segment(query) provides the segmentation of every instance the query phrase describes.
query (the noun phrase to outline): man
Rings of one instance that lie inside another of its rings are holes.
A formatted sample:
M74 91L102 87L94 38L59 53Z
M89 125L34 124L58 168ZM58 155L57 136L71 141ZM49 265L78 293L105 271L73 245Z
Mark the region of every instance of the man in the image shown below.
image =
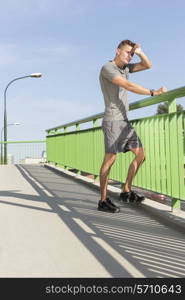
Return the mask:
M104 135L105 149L105 156L100 171L100 185L101 199L98 204L98 210L109 212L119 212L119 208L107 197L107 192L108 176L111 168L116 158L116 153L131 151L135 156L129 167L127 177L120 196L120 200L128 202L140 202L145 198L131 190L132 183L137 171L145 159L145 153L141 142L134 129L129 122L127 116L127 112L129 108L127 97L127 90L142 95L157 96L167 91L165 87L155 90L143 87L128 80L128 73L137 72L151 68L152 64L151 62L141 49L141 47L129 40L124 40L118 45L115 58L111 61L107 62L102 68L100 72L100 82L105 104L105 111L102 126ZM135 53L140 58L140 62L131 64L130 61Z

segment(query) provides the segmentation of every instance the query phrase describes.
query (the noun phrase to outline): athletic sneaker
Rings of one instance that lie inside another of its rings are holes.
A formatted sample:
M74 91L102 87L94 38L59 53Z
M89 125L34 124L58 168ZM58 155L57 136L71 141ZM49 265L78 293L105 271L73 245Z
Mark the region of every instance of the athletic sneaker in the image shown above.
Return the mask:
M130 203L131 192L121 192L120 195L120 199L119 197L120 201L128 203L129 201Z
M110 198L106 198L106 200L108 203L109 204L120 211L120 208L113 203Z
M114 205L109 204L110 201L101 201L101 199L98 203L98 210L101 211L108 212L112 213L119 212L119 209L118 208L113 206Z
M145 198L144 196L140 195L133 191L129 191L131 192L124 192L120 193L120 201L126 202L127 203L131 202L131 203L135 202L136 203L141 203Z
M141 202L146 198L142 195L140 195L133 191L131 191L130 202L142 203Z

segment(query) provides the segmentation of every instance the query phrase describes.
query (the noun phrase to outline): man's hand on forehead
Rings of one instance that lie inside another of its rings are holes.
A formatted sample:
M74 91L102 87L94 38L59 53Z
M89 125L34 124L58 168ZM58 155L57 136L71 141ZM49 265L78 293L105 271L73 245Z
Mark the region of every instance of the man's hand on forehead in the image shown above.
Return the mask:
M133 48L132 49L131 54L132 52L132 56L135 54L139 54L141 51L141 46L139 44L135 44Z

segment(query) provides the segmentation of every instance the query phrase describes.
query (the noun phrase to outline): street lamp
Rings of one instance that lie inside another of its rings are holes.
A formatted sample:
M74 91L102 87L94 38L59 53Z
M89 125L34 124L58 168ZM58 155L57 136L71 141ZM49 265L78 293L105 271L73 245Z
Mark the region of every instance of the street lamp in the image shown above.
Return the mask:
M9 82L5 89L4 94L4 164L7 164L7 120L6 103L6 93L8 88L14 81L26 78L39 78L43 75L40 73L32 73L32 74L25 76L16 78Z
M1 129L1 165L3 161L3 149L2 136L3 135L4 127ZM7 124L7 128L9 126L16 125L20 125L20 123L16 122L17 123L13 123Z

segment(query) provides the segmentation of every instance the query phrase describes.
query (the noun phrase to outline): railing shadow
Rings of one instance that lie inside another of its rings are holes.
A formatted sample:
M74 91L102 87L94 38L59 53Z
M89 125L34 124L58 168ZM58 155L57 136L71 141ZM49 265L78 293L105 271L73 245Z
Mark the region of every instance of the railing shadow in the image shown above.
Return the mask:
M43 167L37 166L16 166L23 176L35 190L39 196L22 194L17 191L1 191L0 195L10 197L17 197L25 200L25 204L20 204L9 200L1 202L11 205L27 207L28 209L41 210L57 214L79 240L101 264L107 271L111 277L174 277L185 277L185 242L184 237L180 232L174 231L150 216L141 208L125 204L121 204L121 212L118 214L109 214L97 211L97 202L99 198L99 193L83 185L70 180L64 176L61 176ZM46 194L27 174L29 174L49 192L52 196L47 196ZM43 203L47 204L47 208L39 207L38 203ZM83 253L76 259L83 260ZM33 201L31 206L29 201Z

